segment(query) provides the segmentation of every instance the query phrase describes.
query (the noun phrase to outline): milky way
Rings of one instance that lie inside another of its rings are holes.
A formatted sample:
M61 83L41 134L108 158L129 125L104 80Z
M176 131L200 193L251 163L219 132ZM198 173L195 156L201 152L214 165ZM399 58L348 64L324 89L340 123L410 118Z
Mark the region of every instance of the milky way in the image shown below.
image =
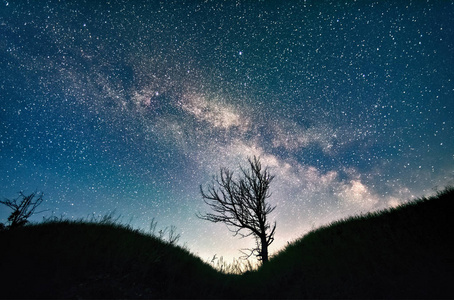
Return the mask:
M283 1L187 1L111 1L100 4L90 1L4 1L0 2L0 197L15 198L19 191L30 192L36 190L44 192L46 213L36 216L35 221L51 214L76 219L115 211L124 222L146 231L153 217L161 228L175 224L182 236L181 243L205 260L212 256L239 257L238 249L250 247L254 240L233 238L224 225L207 223L194 217L197 212L206 210L199 191L223 165L236 171L248 156L258 155L276 177L271 187L271 203L278 206L270 217L277 222L276 239L270 250L274 253L313 228L348 216L397 205L415 196L427 195L454 182L454 75L454 1ZM3 221L9 212L2 206L0 213Z

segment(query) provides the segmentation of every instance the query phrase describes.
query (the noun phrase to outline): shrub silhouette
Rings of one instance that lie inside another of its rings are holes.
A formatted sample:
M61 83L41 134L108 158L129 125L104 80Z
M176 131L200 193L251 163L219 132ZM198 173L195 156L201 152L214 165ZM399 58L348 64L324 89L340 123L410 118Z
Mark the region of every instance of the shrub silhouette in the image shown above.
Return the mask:
M20 196L17 198L12 200L8 199L0 200L0 203L12 209L13 211L8 218L6 228L11 229L23 226L28 223L28 218L34 214L36 209L43 201L43 193L37 195L35 192L27 196L22 192L19 192ZM36 195L36 199L34 199Z

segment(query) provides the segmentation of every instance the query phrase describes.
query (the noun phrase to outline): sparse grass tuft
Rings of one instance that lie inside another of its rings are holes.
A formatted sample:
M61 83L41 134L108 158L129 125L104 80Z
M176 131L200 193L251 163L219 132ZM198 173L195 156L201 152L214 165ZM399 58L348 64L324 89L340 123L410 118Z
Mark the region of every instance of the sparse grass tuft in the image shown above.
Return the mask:
M239 275L256 270L258 267L257 263L253 263L248 259L235 259L230 263L226 262L222 256L217 258L216 254L209 263L214 268L218 271L225 274Z

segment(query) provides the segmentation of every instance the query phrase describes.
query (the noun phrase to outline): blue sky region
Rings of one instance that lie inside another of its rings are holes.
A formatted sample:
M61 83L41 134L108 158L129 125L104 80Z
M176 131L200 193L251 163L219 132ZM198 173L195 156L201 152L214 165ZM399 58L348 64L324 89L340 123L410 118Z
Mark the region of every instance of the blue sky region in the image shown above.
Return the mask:
M41 208L50 210L33 218L38 221L51 214L76 219L116 212L124 222L147 231L153 218L163 227L175 225L181 234L181 243L205 260L215 255L229 259L240 256L239 250L254 245L254 240L233 237L223 224L213 224L196 218L196 213L208 211L199 192L199 185L206 186L222 166L235 170L251 156L257 155L276 177L272 184L270 203L278 207L269 217L277 222L276 239L269 250L274 253L313 228L352 215L394 206L416 196L428 195L454 181L454 54L454 1L444 1L100 1L2 1L0 10L0 197L15 198L19 192L43 191L45 200ZM10 211L1 206L0 217L4 220Z

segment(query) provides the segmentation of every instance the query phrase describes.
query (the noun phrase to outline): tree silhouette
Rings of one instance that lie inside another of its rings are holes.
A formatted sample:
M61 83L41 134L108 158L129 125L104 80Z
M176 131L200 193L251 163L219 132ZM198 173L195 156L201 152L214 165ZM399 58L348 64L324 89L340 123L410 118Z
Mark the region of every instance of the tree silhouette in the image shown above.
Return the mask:
M274 235L276 227L276 223L271 226L266 217L276 208L265 201L271 196L269 190L270 184L274 177L270 175L266 167L262 170L260 159L254 156L253 159L248 158L249 168L245 169L240 166L241 173L239 177L235 179L232 172L225 168L221 168L219 177L215 176L205 192L201 185L200 190L204 201L215 213L197 214L199 218L210 221L215 223L222 222L226 224L229 230L233 232L234 236L238 235L245 237L253 235L256 239L256 247L251 249L249 256L254 255L264 263L268 262L268 247L274 240ZM242 234L243 230L248 233Z
M13 211L8 218L8 223L7 228L11 229L22 226L28 223L28 218L35 213L36 208L42 203L43 199L43 194L36 195L36 191L27 196L20 191L20 196L16 199L10 200L8 199L0 200L0 203L7 206L13 210ZM35 195L37 197L34 201Z

